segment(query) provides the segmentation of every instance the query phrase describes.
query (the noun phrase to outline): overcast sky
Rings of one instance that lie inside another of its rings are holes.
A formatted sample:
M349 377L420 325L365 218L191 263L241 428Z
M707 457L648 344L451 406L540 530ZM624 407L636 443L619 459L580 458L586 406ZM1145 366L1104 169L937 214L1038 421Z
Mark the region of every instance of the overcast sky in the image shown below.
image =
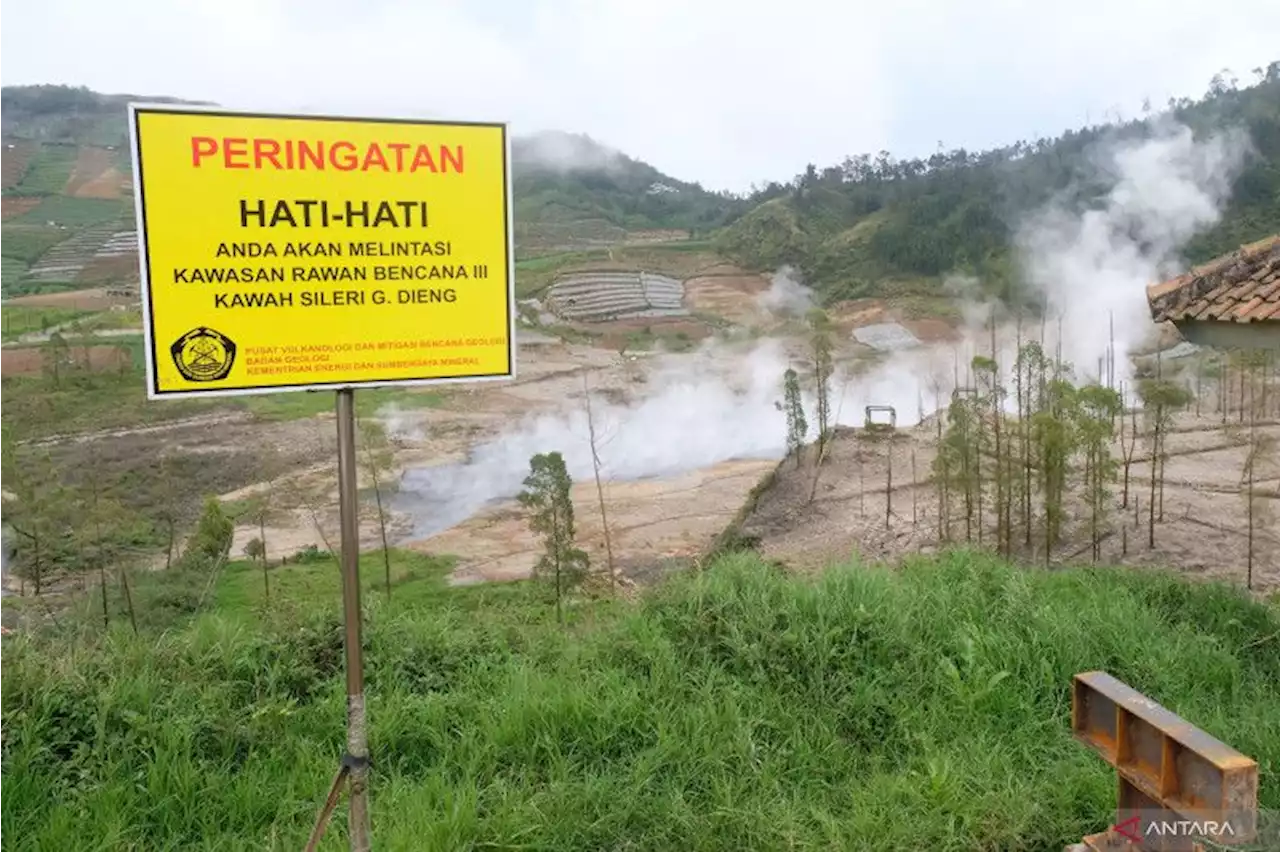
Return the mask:
M1116 113L1136 115L1144 97L1161 105L1171 96L1199 96L1217 70L1232 67L1243 84L1253 79L1251 69L1280 58L1280 3L1275 0L1074 0L1070 3L1006 0L783 0L347 0L5 0L0 30L3 84L80 83L96 90L211 100L230 107L509 120L517 133L549 128L583 132L682 179L701 181L707 188L742 190L771 179L787 180L810 162L826 166L848 154L887 148L899 155L926 155L942 144L976 149L1066 129Z

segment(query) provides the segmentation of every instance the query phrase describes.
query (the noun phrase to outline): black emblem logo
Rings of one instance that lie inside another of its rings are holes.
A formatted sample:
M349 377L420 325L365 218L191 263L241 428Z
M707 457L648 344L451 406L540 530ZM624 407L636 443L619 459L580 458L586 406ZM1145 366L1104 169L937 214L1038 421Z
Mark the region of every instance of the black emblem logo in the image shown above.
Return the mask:
M219 332L206 327L200 327L188 332L171 345L170 351L178 371L189 381L206 382L224 379L230 372L234 363L236 347L233 341Z

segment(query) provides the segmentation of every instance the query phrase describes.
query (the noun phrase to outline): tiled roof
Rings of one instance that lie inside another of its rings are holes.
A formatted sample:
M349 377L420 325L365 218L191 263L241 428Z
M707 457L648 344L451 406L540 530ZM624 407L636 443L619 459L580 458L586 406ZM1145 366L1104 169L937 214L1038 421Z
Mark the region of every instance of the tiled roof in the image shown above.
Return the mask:
M1241 248L1230 254L1216 259L1172 280L1148 287L1148 298L1155 322L1198 320L1245 323L1259 321L1280 321L1280 233Z

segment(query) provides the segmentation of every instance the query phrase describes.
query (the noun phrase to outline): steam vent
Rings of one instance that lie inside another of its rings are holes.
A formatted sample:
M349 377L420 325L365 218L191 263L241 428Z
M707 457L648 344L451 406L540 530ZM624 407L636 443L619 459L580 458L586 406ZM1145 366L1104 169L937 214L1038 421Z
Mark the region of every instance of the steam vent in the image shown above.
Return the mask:
M555 313L568 320L592 322L639 318L687 316L689 312L683 306L684 288L682 282L666 276L643 272L584 272L565 275L551 287L546 301Z
M1231 348L1280 349L1280 238L1279 234L1242 247L1235 252L1215 259L1175 279L1148 287L1148 298L1153 319L1157 322L1172 322L1189 342L1198 344Z

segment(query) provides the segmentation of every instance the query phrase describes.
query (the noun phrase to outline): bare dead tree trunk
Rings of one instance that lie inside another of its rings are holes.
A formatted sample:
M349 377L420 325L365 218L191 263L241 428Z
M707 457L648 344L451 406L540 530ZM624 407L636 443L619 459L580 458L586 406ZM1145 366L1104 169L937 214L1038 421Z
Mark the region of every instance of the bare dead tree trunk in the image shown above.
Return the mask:
M1109 310L1109 342L1107 354L1107 388L1115 390L1115 345L1114 322L1114 312Z
M105 572L105 568L99 556L95 554L95 559L97 562L100 584L102 614L104 625L104 629L109 628L109 612L107 588L107 584Z
M260 533L259 539L261 544L261 549L262 566L264 586L264 601L266 605L270 606L270 592L268 568L269 561L265 535L265 521L266 509L265 505L258 511L258 518Z
M886 455L887 470L886 479L886 501L885 528L889 529L891 525L892 487L892 460L893 436L891 432L887 436L888 441Z
M992 400L993 430L995 454L996 508L997 520L996 531L996 544L998 553L1002 552L1005 531L1004 524L1004 487L1002 466L1001 425L1000 385L996 333L996 323L995 310L993 305L990 317L990 335L992 367Z
M1195 413L1198 418L1201 414L1201 401L1203 373L1203 360L1198 357L1195 360Z
M109 610L105 564L103 557L103 539L101 527L101 516L99 502L99 475L98 458L96 450L92 450L90 459L91 505L94 527L94 559L98 570L100 585L101 601L104 629L109 629Z
M135 611L125 569L122 564L119 569L119 576L123 594L126 604L128 614L133 633L138 635L138 629Z
M1165 447L1167 430L1162 427L1157 430L1157 445L1159 452L1159 473L1158 520L1163 523L1164 495L1164 486L1165 466L1167 462ZM1163 382L1162 352L1157 352L1156 360L1157 366L1157 381ZM1162 422L1165 415L1165 409L1162 403L1157 409L1158 419Z
M1261 367L1259 371L1260 375L1260 401L1256 409L1261 411L1260 416L1265 419L1267 415L1268 405L1268 381L1270 368L1271 352L1263 350Z
M385 512L380 490L379 473L377 465L373 463L372 468L374 494L382 548L384 567L384 584L386 599L390 603L391 595L391 572L389 543L386 528Z
M1102 499L1100 483L1102 478L1098 466L1098 449L1092 445L1088 453L1093 457L1090 462L1092 469L1092 476L1089 482L1089 545L1091 545L1091 555L1095 564L1098 559L1098 506Z
M588 426L589 440L603 533L611 589L616 591L616 578L613 552L600 471L601 465L597 450L597 446L588 380L588 375L584 371L583 378L584 395ZM798 450L797 457L798 462L800 454Z
M176 522L172 515L172 507L167 510L169 513L167 519L167 530L168 534L167 539L166 560L165 567L167 571L172 567L172 560L175 544L176 528Z
M865 468L862 450L861 442L857 445L858 461L859 489L859 512L860 516L865 516ZM816 479L815 477L814 489L816 492Z
M978 433L974 451L974 466L976 482L977 520L977 540L980 547L983 543L984 535L984 485L982 475L982 466L981 462L983 438L985 437L985 429L982 425L982 412L981 407L975 404L975 411L978 422Z
M917 492L917 479L916 450L913 445L911 453L912 500L912 516L913 532L918 523L918 514L917 505L918 501Z
M1125 439L1124 418L1122 413L1120 424L1120 441L1122 450L1123 468L1122 508L1128 508L1131 466L1137 442L1137 410L1134 406L1130 411L1130 421L1129 440L1126 445Z
M317 508L311 498L304 493L301 485L297 485L297 496L307 511L310 518L327 551L336 558L339 554L332 546L326 534L320 521Z
M1221 414L1221 423L1225 426L1227 422L1229 409L1229 395L1231 382L1230 375L1230 359L1225 357L1222 360L1218 384L1219 413Z
M1252 417L1250 428L1251 432L1250 439L1251 446L1247 470L1247 483L1246 487L1248 540L1247 541L1247 563L1246 586L1251 591L1253 587L1255 510L1254 499L1254 469L1256 462L1257 450L1256 417Z
M381 481L382 465L376 453L364 419L357 415L357 427L361 435L364 453L364 463L367 475L371 482L375 498L375 505L382 548L382 556L384 571L384 593L388 604L391 599L391 569L390 550L386 527L386 514L381 495Z
M1057 334L1055 360L1057 367L1061 370L1062 360L1063 319L1064 313L1060 311L1057 318Z
M1239 375L1240 379L1238 405L1239 409L1238 416L1238 422L1244 423L1245 419L1245 389L1247 368L1243 360L1240 364Z
M41 594L41 587L43 571L40 548L40 538L36 534L33 538L34 560L33 559L34 575L33 579L34 587L34 593L37 597Z
M1149 504L1149 521L1148 544L1149 549L1154 549L1157 496L1157 481L1161 440L1161 432L1162 406L1157 404L1153 426L1152 451L1150 465L1151 470Z

